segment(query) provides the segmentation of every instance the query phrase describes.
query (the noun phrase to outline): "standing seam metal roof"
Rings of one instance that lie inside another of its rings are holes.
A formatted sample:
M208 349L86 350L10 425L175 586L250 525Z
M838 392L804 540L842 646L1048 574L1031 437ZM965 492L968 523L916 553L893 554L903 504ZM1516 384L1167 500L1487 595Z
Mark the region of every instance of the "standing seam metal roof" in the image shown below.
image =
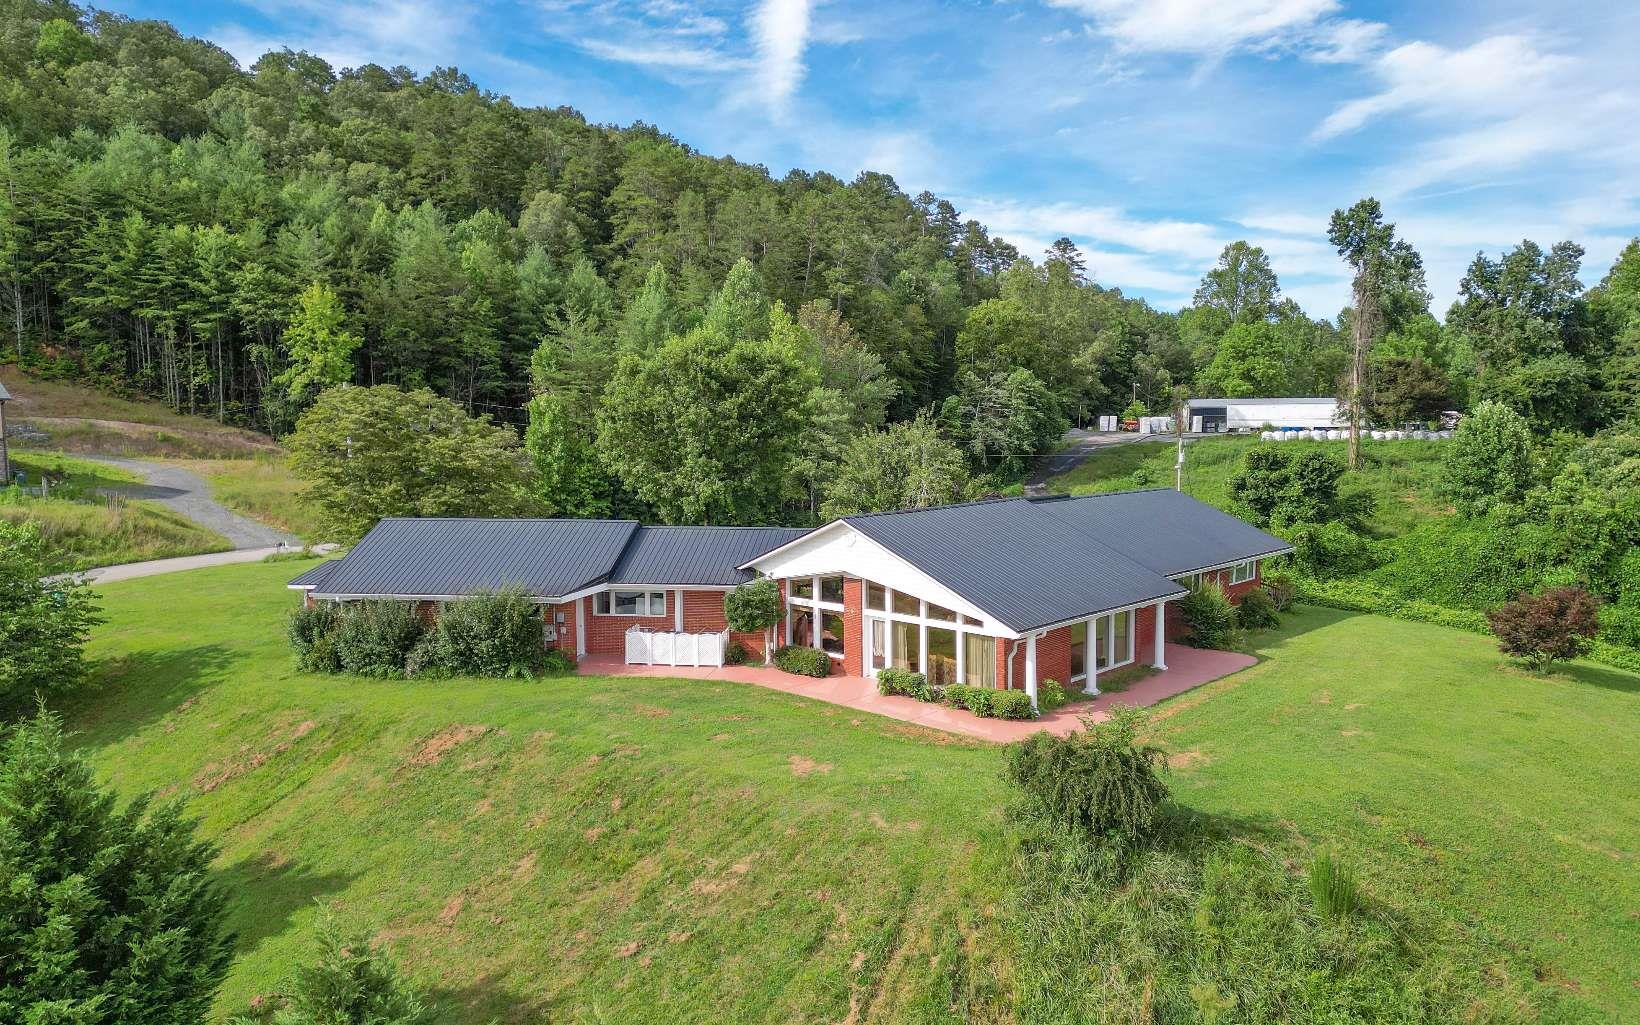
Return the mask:
M1209 567L1292 550L1289 543L1195 498L1168 488L1072 497L1049 497L1029 500L1035 507L1162 576L1172 577Z
M755 557L810 533L807 528L700 526L640 526L610 574L609 583L714 586L732 586L752 579L756 574L736 568Z
M316 594L327 596L362 595L431 597L456 596L519 586L528 595L543 598L561 597L606 579L639 525L631 520L475 519L391 518L380 521L324 580Z
M1025 632L1110 610L1182 594L1180 586L1042 511L1025 499L1005 499L962 505L846 517L849 524L987 612L1015 631Z

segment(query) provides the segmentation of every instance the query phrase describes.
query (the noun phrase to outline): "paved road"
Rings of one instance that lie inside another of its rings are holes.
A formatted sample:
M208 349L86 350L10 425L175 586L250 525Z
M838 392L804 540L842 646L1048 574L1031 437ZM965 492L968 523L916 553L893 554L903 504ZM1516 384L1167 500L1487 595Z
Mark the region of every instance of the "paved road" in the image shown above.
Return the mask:
M294 536L230 511L211 498L208 483L195 473L177 466L113 456L77 456L142 474L147 484L115 485L102 490L133 498L154 501L171 509L186 518L226 537L236 550L274 549L281 545L301 546L302 541Z
M1142 435L1135 432L1097 432L1073 427L1064 437L1065 447L1053 453L1039 458L1025 484L1026 494L1045 494L1047 482L1053 477L1069 472L1095 452L1115 445L1172 440L1173 435Z

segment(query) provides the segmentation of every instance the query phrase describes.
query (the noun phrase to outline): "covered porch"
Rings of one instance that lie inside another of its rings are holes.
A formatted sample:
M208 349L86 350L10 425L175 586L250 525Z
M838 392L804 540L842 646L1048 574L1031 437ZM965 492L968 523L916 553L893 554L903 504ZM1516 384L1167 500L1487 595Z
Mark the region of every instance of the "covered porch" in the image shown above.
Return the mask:
M1081 728L1080 717L1106 718L1114 705L1148 706L1253 665L1257 661L1250 655L1167 644L1165 650L1167 668L1136 682L1119 693L1102 694L1091 701L1075 702L1031 722L987 719L947 706L879 694L875 680L864 676L834 675L824 679L796 676L768 666L732 666L686 667L630 665L618 658L592 656L579 663L578 673L587 676L640 676L724 680L750 684L938 730L999 743L1015 741L1044 730L1063 736Z

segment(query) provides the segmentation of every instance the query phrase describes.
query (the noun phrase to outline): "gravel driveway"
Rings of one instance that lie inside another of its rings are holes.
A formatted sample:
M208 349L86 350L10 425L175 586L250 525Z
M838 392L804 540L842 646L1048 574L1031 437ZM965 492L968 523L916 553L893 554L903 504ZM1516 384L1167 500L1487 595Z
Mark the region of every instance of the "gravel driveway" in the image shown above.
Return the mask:
M208 483L197 474L177 466L119 457L77 456L131 471L142 476L148 483L111 486L100 490L161 504L194 522L226 537L235 549L270 548L281 544L301 546L301 539L228 510L211 497Z

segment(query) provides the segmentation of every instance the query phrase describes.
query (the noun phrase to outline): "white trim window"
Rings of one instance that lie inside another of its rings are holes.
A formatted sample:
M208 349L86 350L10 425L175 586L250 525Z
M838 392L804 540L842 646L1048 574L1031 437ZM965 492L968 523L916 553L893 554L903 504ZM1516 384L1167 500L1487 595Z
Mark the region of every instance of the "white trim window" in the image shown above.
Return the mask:
M1128 665L1135 661L1137 610L1125 610L1090 618L1071 626L1071 681L1084 681L1088 675L1087 655L1090 647L1094 655L1094 674Z
M844 577L840 574L789 578L786 623L786 643L818 648L834 659L841 660L845 655L844 622Z
M1199 572L1195 572L1172 578L1173 582L1192 590L1197 589L1200 585L1202 580L1203 574Z
M1257 560L1249 560L1234 565L1230 569L1229 584L1233 585L1247 582L1255 579Z
M976 686L997 687L997 636L982 631L983 621L868 579L861 582L870 660L865 667L869 676L888 666L924 673L930 683L943 686L960 682Z
M601 616L661 617L666 615L666 593L662 591L614 590L599 592L594 596L594 613Z

